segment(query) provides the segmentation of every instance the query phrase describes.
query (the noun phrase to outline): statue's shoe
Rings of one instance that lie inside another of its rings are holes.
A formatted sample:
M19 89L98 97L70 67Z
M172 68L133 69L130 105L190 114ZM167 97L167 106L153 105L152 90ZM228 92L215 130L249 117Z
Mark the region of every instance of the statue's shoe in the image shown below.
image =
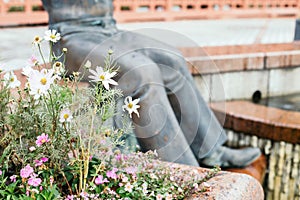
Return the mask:
M259 148L255 148L249 147L241 149L233 149L228 147L222 146L221 146L213 152L208 155L208 156L204 158L199 161L200 165L201 166L206 167L210 167L219 166L222 168L243 168L249 165L261 156L261 152Z

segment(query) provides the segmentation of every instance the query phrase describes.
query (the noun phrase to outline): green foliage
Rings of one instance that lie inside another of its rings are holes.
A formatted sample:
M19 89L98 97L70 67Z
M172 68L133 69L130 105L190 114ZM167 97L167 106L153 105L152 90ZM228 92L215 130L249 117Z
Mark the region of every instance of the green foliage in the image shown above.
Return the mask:
M201 183L218 172L218 168L205 176L189 170L184 170L175 165L158 161L156 152L149 152L145 153L129 151L124 145L123 138L128 137L132 131L132 126L127 116L119 113L116 107L118 101L123 100L122 91L108 86L117 84L113 79L118 69L117 65L113 60L112 50L109 51L103 67L96 67L96 72L87 64L82 76L77 72L73 73L72 81L66 74L66 70L60 60L64 60L66 50L60 55L55 55L52 51L52 46L60 38L56 32L51 31L46 34L50 44L50 56L49 61L52 67L45 70L46 62L41 53L42 64L33 58L36 69L32 69L28 74L28 81L25 88L20 87L20 83L12 72L0 73L0 195L0 199L32 199L41 200L82 198L97 199L127 198L132 199L155 199L160 197L182 199L194 192L202 191ZM91 87L79 87L81 78L88 72L92 74ZM124 116L122 128L114 127L113 118L117 116ZM36 36L34 42L40 52L41 38ZM132 105L136 112L139 107ZM128 111L131 117L132 112Z

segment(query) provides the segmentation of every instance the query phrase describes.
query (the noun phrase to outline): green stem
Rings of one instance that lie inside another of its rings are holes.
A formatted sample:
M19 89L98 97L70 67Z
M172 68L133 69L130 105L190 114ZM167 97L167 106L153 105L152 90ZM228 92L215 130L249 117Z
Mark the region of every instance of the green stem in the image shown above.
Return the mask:
M74 158L77 159L77 156L74 149L72 145L72 141L70 139L70 133L67 128L66 126L66 122L63 122L63 126L66 132L66 133L69 143L70 148L72 152Z
M64 172L59 168L59 170L63 177L68 187L68 189L71 195L73 194L72 191L72 189L66 177Z
M96 114L96 110L97 112L96 107L93 112L91 121L90 130L88 141L88 143L87 152L83 152L84 158L84 174L83 185L84 183L83 187L85 191L86 181L87 183L87 181L89 166L90 155L91 141L93 139L94 131L93 129L95 116Z
M45 66L46 69L46 62L42 52L40 44L38 44L38 49L41 57Z
M50 49L49 62L50 63L52 64L52 55L53 51L52 53L53 49L53 45L51 41L50 44Z
M79 179L79 192L81 192L83 187L83 178L82 165L82 161L80 160L81 158L79 157L79 174L80 172ZM82 139L80 134L79 133L80 147L78 147L82 149L81 150L82 160L84 157L84 151L82 147Z
M55 135L57 123L56 121L57 115L56 115L54 106L53 99L51 93L52 92L48 92L50 99L51 112L49 113L52 113L52 131L53 135Z

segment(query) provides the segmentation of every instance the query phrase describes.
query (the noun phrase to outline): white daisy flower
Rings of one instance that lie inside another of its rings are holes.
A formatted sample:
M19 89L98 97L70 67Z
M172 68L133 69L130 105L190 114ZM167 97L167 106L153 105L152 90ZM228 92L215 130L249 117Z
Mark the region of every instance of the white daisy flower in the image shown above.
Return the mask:
M133 101L131 96L127 96L124 101L125 105L122 106L123 111L125 111L125 109L127 110L130 116L130 118L132 118L132 114L133 112L137 114L138 118L139 116L139 111L138 113L137 109L140 108L140 104L139 106L138 104L140 100L139 98L134 100Z
M128 182L125 186L124 190L130 192L132 192L133 186L134 185L132 185Z
M71 111L68 109L63 109L60 114L60 119L58 120L62 123L65 122L69 122L73 119Z
M28 79L28 81L30 88L30 94L35 96L35 99L38 99L41 95L46 94L48 90L49 90L51 85L54 81L55 77L53 77L53 70L50 70L48 71L44 69L41 71L33 70L30 75Z
M32 152L36 150L37 149L33 146L32 146L28 149Z
M5 82L3 83L6 85L10 88L15 88L20 86L21 84L21 82L17 79L16 75L12 72L9 72L5 74L4 77Z
M116 74L116 72L113 72L111 73L107 71L104 71L102 67L97 66L96 69L96 71L91 69L89 71L92 75L89 76L92 82L102 82L102 83L107 90L109 90L109 84L114 85L118 85L118 83L110 78L114 77Z
M44 39L48 41L50 41L54 43L55 43L60 40L61 36L60 37L60 32L59 34L56 30L52 29L54 30L49 30L45 31L45 34Z

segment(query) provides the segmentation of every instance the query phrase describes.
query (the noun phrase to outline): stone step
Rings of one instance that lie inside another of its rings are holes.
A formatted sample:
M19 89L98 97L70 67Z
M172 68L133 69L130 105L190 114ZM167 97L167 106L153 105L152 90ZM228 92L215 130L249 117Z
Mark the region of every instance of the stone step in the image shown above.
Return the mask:
M267 166L267 160L265 156L266 155L261 155L257 160L250 165L245 168L240 169L236 168L225 169L225 171L227 171L239 173L247 174L253 177L257 180L263 185L266 172Z

